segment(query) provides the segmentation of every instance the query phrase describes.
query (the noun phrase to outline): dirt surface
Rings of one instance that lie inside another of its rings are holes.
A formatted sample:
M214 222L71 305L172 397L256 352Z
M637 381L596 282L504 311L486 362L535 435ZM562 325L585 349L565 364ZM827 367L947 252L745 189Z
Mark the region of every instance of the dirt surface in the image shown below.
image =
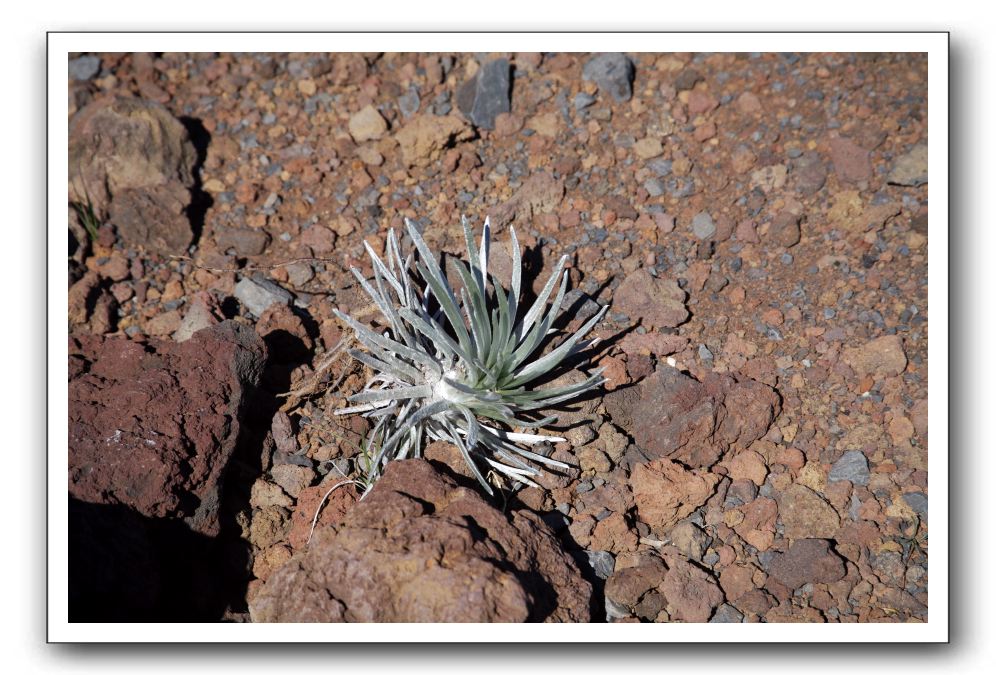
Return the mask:
M573 326L607 302L613 306L595 332L604 340L586 368L606 367L606 389L563 414L568 439L553 451L576 469L544 478L544 489L502 490L495 509L536 512L593 586L592 621L879 622L927 620L927 61L917 54L445 54L166 54L75 54L70 60L70 202L91 206L95 227L88 233L85 208L70 209L70 334L180 341L226 318L255 328L270 354L256 398L245 407L238 446L226 471L222 516L237 524L247 561L221 619L249 620L247 599L303 549L320 496L351 472L365 422L330 414L366 380L361 369L335 348L348 333L331 314L336 307L371 324L378 318L347 269L371 273L362 242L382 251L388 229L412 218L434 250L461 255L463 213L478 228L487 214L495 225L494 266L501 277L510 224L526 249L525 286L541 287L559 255L570 254ZM346 519L356 498L339 489L318 520L319 529ZM460 474L460 460L437 448L434 457Z

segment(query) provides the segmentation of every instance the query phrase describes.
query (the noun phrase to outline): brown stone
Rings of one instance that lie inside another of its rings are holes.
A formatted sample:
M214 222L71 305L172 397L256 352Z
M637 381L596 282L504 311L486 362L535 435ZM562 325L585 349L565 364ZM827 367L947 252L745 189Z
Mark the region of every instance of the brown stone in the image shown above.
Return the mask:
M605 406L614 424L633 437L637 444L652 458L665 457L675 459L691 467L710 467L731 447L744 448L765 434L780 407L780 401L775 391L766 385L748 378L710 373L701 383L669 366L659 366L655 373L635 386L610 392L605 398Z
M523 126L523 121L521 117L513 113L507 112L501 112L495 118L495 132L501 136L509 136L519 132Z
M634 498L629 485L624 480L616 481L606 481L601 487L599 487L578 496L582 506L581 511L592 514L597 514L606 509L615 513L625 513L634 507Z
M532 116L526 124L527 128L534 130L539 135L548 138L555 138L559 131L561 124L560 114L556 112L548 112Z
M686 470L679 463L662 459L635 466L630 479L639 518L657 531L666 532L706 502L712 494L720 478L716 474Z
M694 89L689 92L688 105L688 110L692 115L703 114L710 112L719 106L719 101L709 93L698 89Z
M767 467L762 456L751 450L744 450L729 457L723 461L722 465L728 469L730 477L734 480L748 479L758 486L762 486L767 475Z
M832 538L840 526L839 516L831 506L812 490L801 485L793 484L782 492L778 500L780 516L785 529L785 536L790 539L817 538Z
M515 221L528 223L535 217L553 212L560 205L565 192L564 181L555 177L547 171L538 171L529 176L513 196L495 209L491 215L491 223L494 228L501 228Z
M869 180L872 175L872 169L869 152L850 139L842 137L830 139L830 152L835 172L840 180L847 183L857 183Z
M733 603L749 591L754 590L755 586L752 580L754 572L754 568L737 565L732 565L723 569L719 578L719 583L723 590L728 602Z
M276 544L257 553L253 561L253 574L259 579L265 580L270 574L288 561L292 556L291 550L286 546L282 544Z
M193 169L197 159L196 151L183 124L160 104L137 98L105 98L86 106L71 120L69 136L69 200L84 203L89 199L98 215L105 215L110 200L123 190L139 190L173 184L184 190L193 185Z
M372 105L368 105L362 109L351 117L348 124L350 134L357 143L361 143L370 140L375 140L380 138L387 132L387 123L377 110Z
M774 604L774 600L768 593L761 589L754 589L740 596L734 604L740 610L747 613L759 616L764 616Z
M613 299L613 310L627 315L632 321L640 323L649 329L677 326L687 320L689 314L685 304L686 294L674 280L652 277L646 270L641 268L628 275L614 292Z
M845 349L842 356L843 360L860 376L870 375L877 376L889 376L901 374L905 370L907 363L907 358L904 350L902 338L897 335L886 335L869 341L858 347Z
M753 167L757 159L756 155L745 145L742 144L735 147L732 152L730 157L731 161L731 166L737 174L741 174L745 173Z
M342 479L328 481L320 485L303 489L299 494L291 515L291 525L287 538L288 543L296 551L305 547L311 535L313 521L316 528L335 530L340 526L346 514L360 498L360 490L353 484ZM317 522L314 518L318 514Z
M778 506L775 500L764 497L759 497L740 508L744 519L738 524L733 527L736 533L749 544L761 551L767 550L773 544L778 510Z
M270 241L270 237L265 231L242 227L238 228L219 228L215 227L215 240L220 250L225 251L232 248L238 256L251 256L263 254Z
M258 478L252 486L250 496L250 505L254 508L263 508L269 506L281 506L287 508L292 506L293 502L289 496L276 484L269 482L262 478Z
M759 188L764 192L769 194L784 187L787 177L787 167L781 163L777 165L771 165L762 167L752 172L750 180L751 186Z
M170 335L179 329L182 319L180 312L177 310L172 310L156 315L144 323L143 327L146 334L151 336L162 337Z
M467 463L459 449L451 443L444 441L433 441L426 446L423 452L424 458L433 463L437 463L445 466L447 470L471 480L476 480L475 475Z
M634 143L633 148L634 152L640 159L647 160L658 156L663 153L663 146L660 140L656 138L648 137L639 140Z
M632 609L638 604L645 594L659 586L662 582L667 569L662 560L657 555L642 555L637 565L616 570L606 581L605 594L607 598L625 607Z
M191 194L180 182L173 181L165 184L140 188L127 188L116 191L109 207L109 217L124 240L133 246L141 247L160 254L184 254L193 239L193 232L186 211L191 202Z
M613 513L597 523L592 533L590 545L592 550L608 551L616 554L624 552L632 552L637 550L638 544L638 537L635 531L631 529L622 513Z
M676 554L666 554L665 559L668 569L659 588L667 600L669 613L672 618L684 622L705 622L709 620L715 608L723 602L724 596L715 579L705 571Z
M631 359L633 355L652 355L660 357L665 356L679 352L687 346L689 339L683 336L669 335L653 331L642 334L632 332L625 335L620 341L620 347Z
M301 243L311 248L314 254L321 256L331 253L334 249L336 240L336 233L329 228L319 224L313 224L302 232L300 239Z
M711 539L701 528L689 520L685 520L680 522L668 532L671 544L687 558L693 560L700 561L708 546Z
M251 520L249 530L249 540L252 545L258 548L267 548L285 540L289 532L290 524L290 515L287 509L281 506L271 505L254 511Z
M114 314L117 307L117 301L101 283L100 275L94 271L89 271L68 289L68 325L71 332L82 333L101 334L111 331L113 324Z
M775 216L771 223L768 235L774 243L785 248L789 248L798 244L801 238L800 222L801 216L787 209L784 209Z
M748 114L752 114L763 110L761 102L757 95L752 92L744 91L737 99L736 103L741 112Z
M794 164L792 175L795 190L803 196L810 196L823 188L827 177L827 169L819 155L811 152L802 155Z
M801 539L794 542L785 553L775 556L768 569L770 574L790 589L794 589L806 583L833 583L843 578L846 572L843 560L829 548L829 542L822 539Z
M452 144L469 140L475 135L468 123L457 115L437 116L424 114L414 118L394 135L400 146L405 164L424 167L440 158L444 149Z

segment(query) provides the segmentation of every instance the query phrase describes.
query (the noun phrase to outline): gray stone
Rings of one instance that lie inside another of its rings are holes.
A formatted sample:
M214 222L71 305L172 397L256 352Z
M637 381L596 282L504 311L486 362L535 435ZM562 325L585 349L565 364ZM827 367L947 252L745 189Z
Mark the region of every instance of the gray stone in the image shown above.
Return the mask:
M817 153L804 153L794 162L791 174L795 189L804 196L809 196L819 191L825 184L827 177L827 168Z
M607 621L611 622L615 620L626 618L631 616L629 610L624 606L619 604L606 597L605 601L606 617Z
M851 519L856 522L861 520L860 513L861 501L853 492L851 495L848 513Z
M494 129L496 115L510 111L510 66L507 59L501 58L486 62L474 76L460 87L457 93L457 106L477 127L490 130Z
M234 291L235 296L254 316L259 317L270 306L275 303L290 304L293 296L289 292L273 282L265 279L254 279L244 278L236 284Z
M586 63L582 70L583 79L587 81L594 81L598 86L600 91L609 93L618 102L628 101L632 96L632 83L635 71L632 60L623 53L604 53L595 56Z
M699 358L703 360L712 360L714 357L713 353L708 348L705 344L700 344L698 351Z
M918 144L907 153L897 159L892 170L889 175L888 182L894 184L913 187L922 185L928 182L928 153L926 144Z
M406 119L418 112L421 102L417 87L411 86L408 92L397 99L399 108L402 114Z
M99 57L91 55L86 55L75 58L69 61L69 75L71 79L78 81L88 81L100 72L101 61Z
M589 563L594 570L597 577L601 579L607 579L614 572L615 566L615 558L609 551L586 551Z
M920 492L915 492L911 493L903 494L903 499L909 507L913 509L917 514L926 518L928 511L928 496Z
M264 252L270 241L270 237L265 231L249 228L241 227L237 228L216 228L215 239L219 249L226 251L233 248L240 257L260 255Z
M696 237L703 240L710 239L716 232L717 228L711 216L708 212L702 211L695 215L692 221L692 230Z
M857 450L853 450L845 453L834 463L829 473L828 480L834 482L846 480L856 485L868 485L870 477L867 459L863 453Z
M574 108L579 111L589 107L595 103L596 99L593 95L583 92L579 92L574 99Z
M672 172L673 164L673 160L657 158L647 162L646 166L656 174L661 177L664 177L668 175Z
M718 607L709 622L712 623L742 623L744 618L742 613L730 604L724 603Z
M663 182L656 178L646 179L644 183L644 187L650 195L652 197L657 197L665 193L666 187Z
M305 262L296 262L286 266L288 274L288 280L293 288L298 288L306 284L314 278L314 271L310 264Z

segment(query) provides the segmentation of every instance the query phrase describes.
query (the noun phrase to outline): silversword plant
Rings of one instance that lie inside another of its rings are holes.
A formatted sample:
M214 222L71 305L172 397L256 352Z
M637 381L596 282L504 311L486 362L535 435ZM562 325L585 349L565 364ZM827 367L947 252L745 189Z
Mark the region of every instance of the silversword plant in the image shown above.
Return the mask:
M486 492L493 493L484 475L492 471L529 486L540 472L536 465L567 467L543 453L548 444L566 439L535 432L558 419L554 415L536 419L539 411L577 396L605 382L599 369L579 383L535 390L532 385L552 374L567 358L598 342L582 340L608 310L604 307L556 347L542 354L567 291L566 255L560 259L545 286L527 312L520 312L521 254L514 230L510 228L512 264L511 284L507 292L488 271L491 227L486 218L479 248L475 250L473 232L464 217L462 221L469 262L453 261L462 284L458 296L418 230L406 219L406 229L419 254L412 270L414 252L403 258L393 228L388 235L384 261L365 243L374 270L372 284L355 267L351 271L387 322L381 334L336 310L335 315L351 327L365 350L350 349L349 354L375 371L361 392L348 397L353 406L336 410L336 414L362 414L374 420L373 428L363 445L361 483L369 490L390 460L421 456L424 442L441 439L455 445ZM552 304L547 304L559 284Z

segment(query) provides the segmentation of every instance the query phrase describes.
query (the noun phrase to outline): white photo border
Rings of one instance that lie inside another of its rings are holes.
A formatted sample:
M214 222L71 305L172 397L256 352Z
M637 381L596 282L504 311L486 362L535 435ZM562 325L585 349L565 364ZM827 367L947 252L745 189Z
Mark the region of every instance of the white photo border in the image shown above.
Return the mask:
M181 643L384 642L408 643L457 642L589 643L640 642L943 643L949 641L948 306L948 195L949 35L943 32L296 32L52 32L48 34L48 327L48 586L48 641L82 643ZM68 308L68 275L64 248L65 178L68 174L68 55L72 52L158 51L187 52L269 51L274 52L426 52L425 45L433 45L433 51L480 52L540 51L709 52L922 52L928 57L928 125L931 216L929 220L929 395L931 530L929 621L922 623L803 624L555 624L529 625L489 624L486 632L471 624L448 624L443 632L437 624L393 624L374 631L362 624L338 624L333 631L323 624L121 623L69 623L68 618L68 506L65 468L68 464L68 387L66 377L66 334L62 332Z

